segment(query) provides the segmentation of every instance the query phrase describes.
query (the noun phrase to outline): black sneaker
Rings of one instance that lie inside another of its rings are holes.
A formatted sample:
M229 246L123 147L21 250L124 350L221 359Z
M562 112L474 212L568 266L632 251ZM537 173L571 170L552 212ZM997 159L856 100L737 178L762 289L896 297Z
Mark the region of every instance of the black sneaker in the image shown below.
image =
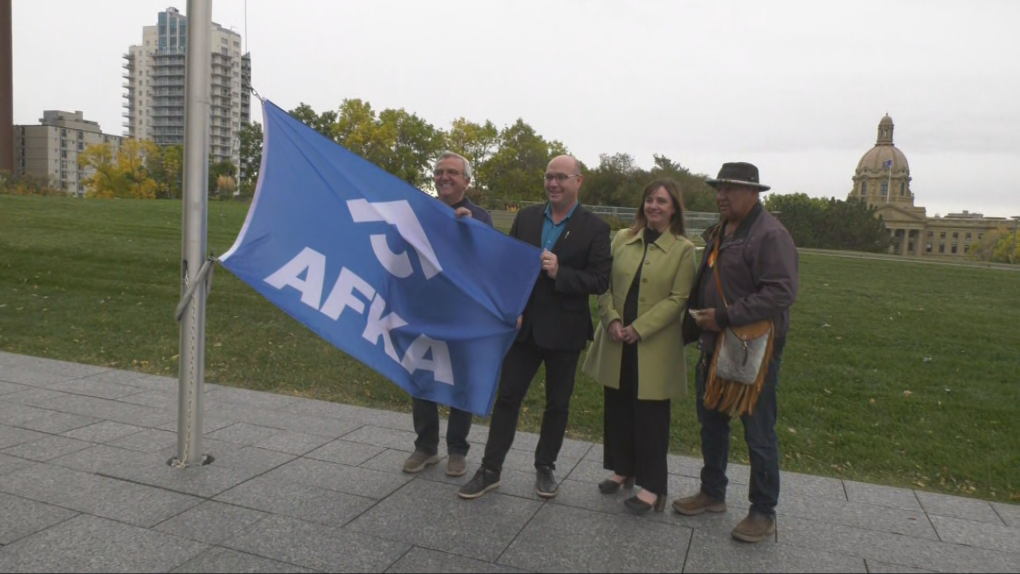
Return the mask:
M552 468L548 467L537 467L536 487L537 493L540 497L549 498L555 497L558 493L558 486Z
M458 496L464 499L475 499L500 486L500 475L487 469L484 466L479 468L472 479L461 487L458 492Z

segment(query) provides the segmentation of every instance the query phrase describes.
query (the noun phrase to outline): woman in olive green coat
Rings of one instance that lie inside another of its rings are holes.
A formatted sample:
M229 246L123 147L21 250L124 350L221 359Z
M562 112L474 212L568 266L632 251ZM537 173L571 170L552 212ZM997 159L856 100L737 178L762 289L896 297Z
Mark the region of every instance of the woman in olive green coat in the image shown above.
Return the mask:
M611 494L636 483L642 490L625 501L626 508L635 514L664 509L667 492L667 456L669 444L670 400L683 397L686 392L686 364L682 339L681 318L696 276L695 247L684 235L682 202L676 182L659 179L646 187L634 228L619 231L612 243L613 264L609 290L599 298L600 322L584 365L584 372L605 386L604 468L615 473L599 485L600 492Z

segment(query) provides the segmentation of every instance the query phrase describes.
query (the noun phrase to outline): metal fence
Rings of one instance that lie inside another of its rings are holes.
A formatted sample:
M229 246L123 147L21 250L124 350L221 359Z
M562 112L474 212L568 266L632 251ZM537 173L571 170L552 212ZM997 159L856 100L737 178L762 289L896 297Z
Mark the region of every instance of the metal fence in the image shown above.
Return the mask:
M704 231L719 222L719 214L711 212L698 212L686 211L685 220L686 236L691 237L700 236ZM606 206L598 206L584 205L588 209L599 216L617 218L623 221L632 222L638 212L637 208ZM541 202L521 201L516 204L521 207L543 203Z

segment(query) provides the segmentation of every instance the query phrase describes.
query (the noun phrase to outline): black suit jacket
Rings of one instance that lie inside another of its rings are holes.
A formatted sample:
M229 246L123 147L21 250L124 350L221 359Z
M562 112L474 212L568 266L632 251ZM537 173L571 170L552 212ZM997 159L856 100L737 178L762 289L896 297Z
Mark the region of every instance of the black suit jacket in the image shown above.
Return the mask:
M551 250L559 259L559 268L556 280L551 279L544 270L540 273L524 312L522 325L517 341L525 341L530 334L538 346L554 350L582 351L593 338L594 332L589 304L590 296L605 293L608 289L612 263L610 243L610 227L606 222L579 205ZM541 248L546 204L528 206L519 211L512 225L510 236Z

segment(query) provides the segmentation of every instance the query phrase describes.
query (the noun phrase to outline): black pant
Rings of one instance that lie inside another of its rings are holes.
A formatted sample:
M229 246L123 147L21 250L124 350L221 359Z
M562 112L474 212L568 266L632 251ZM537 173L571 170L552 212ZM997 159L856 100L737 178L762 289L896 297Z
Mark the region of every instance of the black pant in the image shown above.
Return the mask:
M762 390L752 414L741 417L749 453L751 470L749 497L752 512L774 517L780 489L778 440L775 431L777 416L777 386L784 341L777 341ZM728 461L730 438L730 416L705 407L704 398L708 366L712 359L711 355L703 354L696 368L697 410L700 423L704 466L701 473L702 491L714 499L724 501L728 482L725 473Z
M546 364L546 406L543 416L540 436L535 455L535 466L555 469L555 462L562 445L568 421L570 400L574 384L580 351L558 351L539 347L530 336L525 342L515 342L504 359L497 397L493 411L488 439L482 463L485 468L500 474L504 460L513 443L519 419L520 407L541 364Z
M415 444L416 449L433 455L438 453L440 422L437 403L415 398L413 402L413 416L414 426L417 437ZM450 454L466 455L469 449L467 438L472 422L472 414L450 407L447 435L447 447Z
M620 378L619 389L604 388L604 442L603 467L623 477L634 477L637 485L650 492L663 496L667 495L668 469L667 457L669 444L670 400L638 400L637 349L635 345L625 345Z

